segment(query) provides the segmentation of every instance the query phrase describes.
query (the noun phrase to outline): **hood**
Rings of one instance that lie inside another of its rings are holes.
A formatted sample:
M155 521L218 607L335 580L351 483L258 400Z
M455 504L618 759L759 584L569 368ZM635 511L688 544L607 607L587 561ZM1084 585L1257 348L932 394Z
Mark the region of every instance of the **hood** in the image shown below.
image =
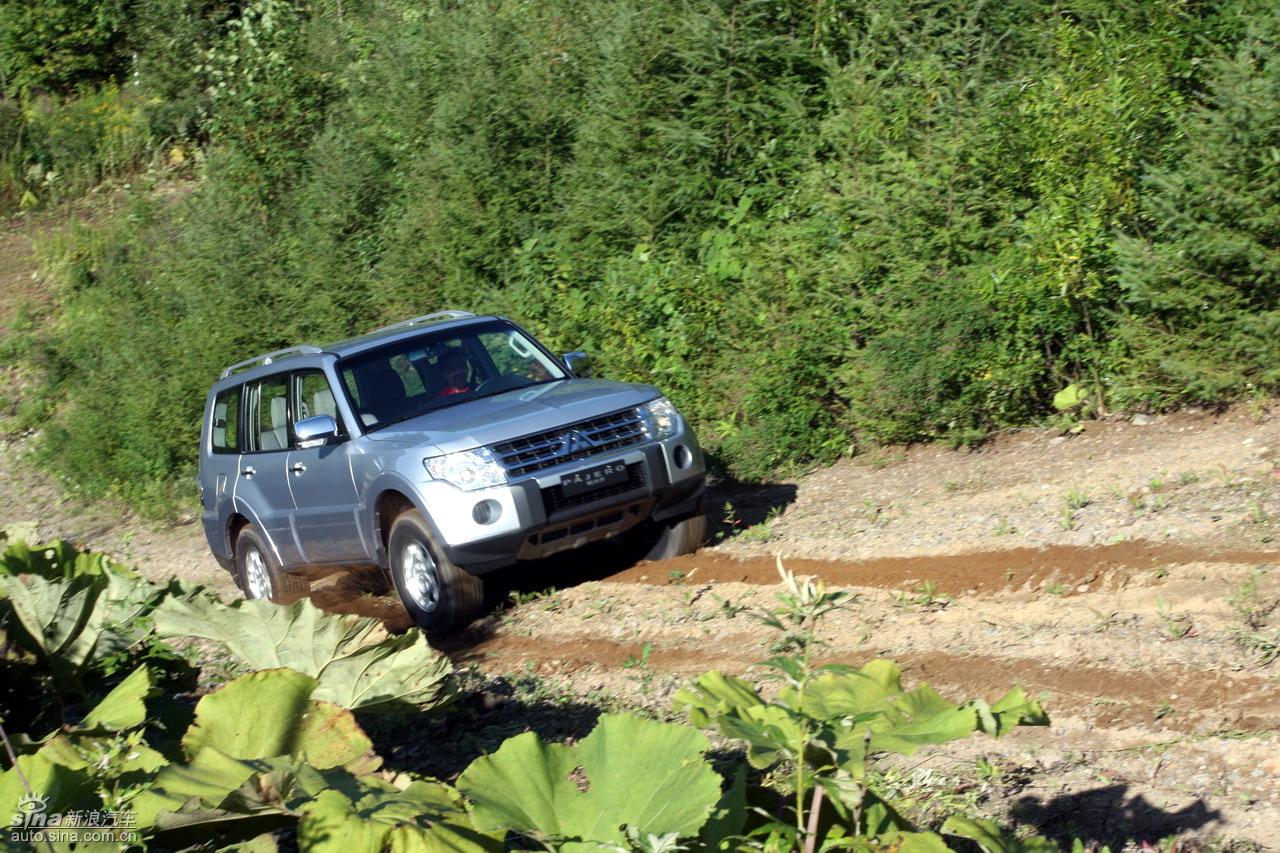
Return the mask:
M556 428L647 402L659 396L659 392L649 385L592 379L567 379L468 401L425 414L368 434L370 440L401 444L432 445L442 453L470 449Z

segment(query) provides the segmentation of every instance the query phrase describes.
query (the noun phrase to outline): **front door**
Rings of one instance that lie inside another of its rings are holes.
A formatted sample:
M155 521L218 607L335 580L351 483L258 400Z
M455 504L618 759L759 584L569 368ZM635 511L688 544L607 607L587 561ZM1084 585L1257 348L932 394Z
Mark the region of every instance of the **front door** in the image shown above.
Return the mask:
M333 391L324 373L318 369L294 373L291 406L293 423L315 415L329 414L341 427L338 439L319 447L305 448L293 447L288 456L289 483L294 509L292 525L305 562L312 565L368 561L360 540L357 521L357 497L349 457L352 446L341 426L342 419L337 410Z

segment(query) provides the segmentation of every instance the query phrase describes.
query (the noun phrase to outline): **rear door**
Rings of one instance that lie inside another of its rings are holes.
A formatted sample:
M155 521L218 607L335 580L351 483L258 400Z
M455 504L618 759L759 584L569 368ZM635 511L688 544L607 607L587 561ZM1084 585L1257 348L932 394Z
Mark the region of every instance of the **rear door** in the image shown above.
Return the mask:
M285 567L299 566L303 561L291 527L293 500L289 485L287 468L290 440L288 410L289 374L280 374L262 379L249 385L246 396L246 451L241 455L235 496L245 501L258 517L258 521L269 540L277 549L280 560Z
M208 540L215 553L226 558L234 556L226 553L227 546L225 521L231 511L227 506L240 470L243 386L238 385L218 393L207 415L208 444L202 448L199 476L203 526Z
M294 508L292 526L306 564L320 564L368 561L368 557L361 542L357 522L357 496L350 460L351 445L336 406L334 390L323 372L317 369L295 372L292 378L290 409L291 425L308 417L324 414L330 415L339 424L340 434L338 439L320 447L300 448L295 445L288 455L289 484Z

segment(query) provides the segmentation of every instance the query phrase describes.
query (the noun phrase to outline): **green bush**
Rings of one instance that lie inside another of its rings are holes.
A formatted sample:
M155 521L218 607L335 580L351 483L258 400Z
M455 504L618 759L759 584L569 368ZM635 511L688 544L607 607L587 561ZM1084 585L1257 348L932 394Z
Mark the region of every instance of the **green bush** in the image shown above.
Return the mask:
M93 84L113 79L123 72L128 62L127 37L131 3L125 0L1 0L0 12L0 87L7 94L36 90L67 92L82 84Z
M598 354L602 375L660 384L694 420L705 443L734 475L753 478L878 442L973 436L1051 416L1053 395L1071 384L1087 389L1093 411L1220 398L1275 388L1274 179L1276 10L1250 0L1075 5L1069 13L1026 0L957 11L952 3L894 0L795 7L769 0L680 3L415 4L394 0L305 5L267 0L242 5L146 0L171 22L135 27L143 116L190 129L205 144L196 189L176 205L141 199L104 231L52 255L69 259L58 327L20 348L45 367L45 382L24 423L43 427L47 463L89 493L116 492L160 508L191 469L203 392L224 364L280 345L336 338L445 305L511 314L561 350L584 347ZM91 133L57 136L74 157L105 160ZM190 38L195 61L183 66L176 44Z
M1181 121L1188 144L1174 162L1149 174L1141 221L1118 244L1118 279L1126 312L1117 332L1129 355L1120 394L1127 403L1163 407L1185 402L1213 402L1273 391L1280 386L1280 153L1280 15L1273 10L1252 20L1242 45L1213 62L1205 96Z

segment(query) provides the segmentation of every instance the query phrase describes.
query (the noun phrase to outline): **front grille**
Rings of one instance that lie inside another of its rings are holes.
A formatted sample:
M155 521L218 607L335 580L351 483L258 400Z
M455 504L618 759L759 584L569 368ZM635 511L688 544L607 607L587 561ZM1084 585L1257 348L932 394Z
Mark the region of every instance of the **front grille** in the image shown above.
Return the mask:
M627 409L543 432L492 445L490 449L511 479L555 466L641 443L645 438L644 426L636 409ZM572 452L566 452L567 435L576 431L581 437L585 446Z
M643 463L634 463L627 466L628 479L626 482L566 497L560 485L552 486L541 490L546 515L550 517L556 513L627 493L645 487L645 472Z

